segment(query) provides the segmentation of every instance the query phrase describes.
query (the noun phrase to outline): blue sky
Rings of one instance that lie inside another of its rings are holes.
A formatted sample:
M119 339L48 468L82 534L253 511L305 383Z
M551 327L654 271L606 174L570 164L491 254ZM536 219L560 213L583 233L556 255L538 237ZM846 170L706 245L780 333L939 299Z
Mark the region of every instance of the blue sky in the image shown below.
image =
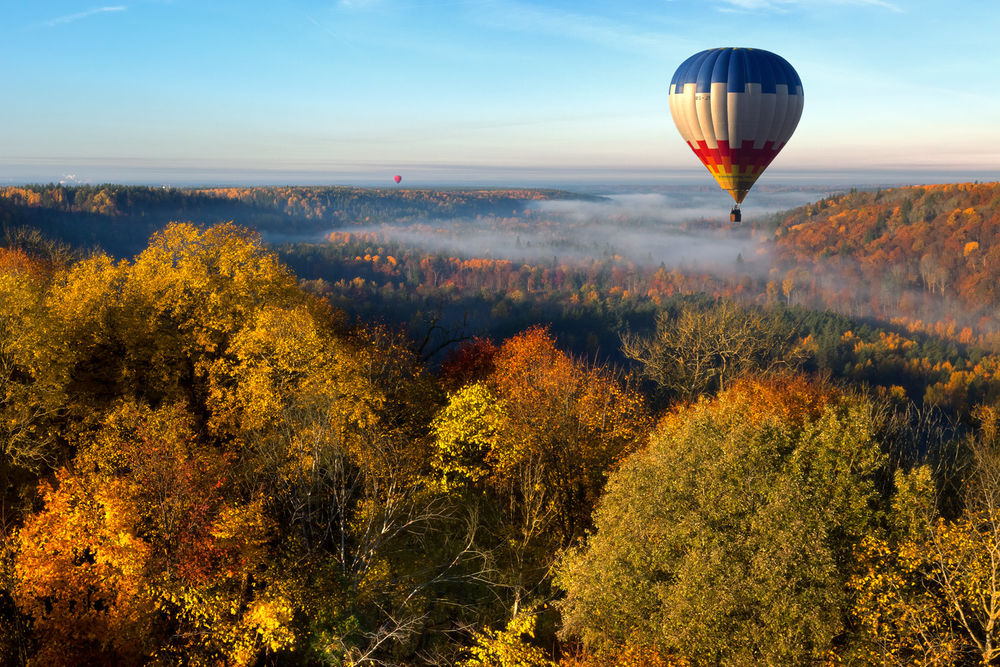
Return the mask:
M717 46L755 46L779 53L797 68L805 88L805 110L796 134L770 169L779 174L834 170L839 173L920 170L922 182L960 173L1000 178L1000 4L993 0L648 0L637 2L530 2L526 0L188 0L4 1L0 46L4 91L0 112L0 182L67 180L262 182L375 182L401 172L410 184L456 181L489 183L614 178L654 179L663 173L707 179L707 173L679 137L667 109L667 84L677 64L696 51Z

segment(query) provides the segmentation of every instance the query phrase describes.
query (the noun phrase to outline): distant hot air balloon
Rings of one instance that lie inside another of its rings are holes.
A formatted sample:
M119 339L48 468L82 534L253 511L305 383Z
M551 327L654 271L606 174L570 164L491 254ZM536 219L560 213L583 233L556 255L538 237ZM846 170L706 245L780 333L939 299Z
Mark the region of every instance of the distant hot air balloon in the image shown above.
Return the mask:
M780 56L765 50L748 48L716 48L697 53L681 63L670 82L669 106L674 121L681 135L724 190L728 191L736 201L731 218L738 223L740 217L739 206L757 179L785 145L795 129L803 110L803 90L800 78L790 64Z
M398 185L401 181L401 175L395 175L393 178L394 182Z

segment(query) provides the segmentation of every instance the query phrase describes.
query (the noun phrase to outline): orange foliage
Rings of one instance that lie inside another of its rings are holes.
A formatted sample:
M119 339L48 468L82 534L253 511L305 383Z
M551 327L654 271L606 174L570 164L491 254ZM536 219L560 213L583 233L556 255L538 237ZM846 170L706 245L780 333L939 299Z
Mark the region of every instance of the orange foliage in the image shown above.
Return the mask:
M1000 184L965 184L918 186L866 192L853 192L828 198L790 214L778 229L775 247L778 266L811 266L815 274L848 288L844 294L813 285L805 296L812 307L850 308L865 304L877 315L894 318L906 325L952 338L956 337L954 324L936 323L938 309L930 294L939 294L956 300L972 314L988 313L1000 303L1000 242ZM1000 331L1000 323L993 317L988 329Z
M10 272L26 274L36 279L44 278L50 273L51 267L49 263L29 255L19 248L0 248L0 272Z
M503 445L488 454L495 484L502 486L523 476L518 472L539 464L544 472L540 484L550 496L558 524L555 530L564 544L577 537L590 521L590 514L602 489L607 472L644 444L650 423L643 400L634 390L622 386L605 371L586 367L560 351L546 328L535 327L504 342L493 358L494 369L487 379L487 386L503 403L505 420Z
M64 470L56 475L56 486L43 484L40 489L45 511L29 518L19 534L21 548L16 561L17 586L13 594L20 607L34 618L34 632L40 645L34 664L43 665L137 663L144 652L143 635L153 611L142 577L152 547L137 535L132 524L136 517L136 509L116 485L90 489L77 477Z
M838 399L841 395L831 384L815 380L803 374L792 374L785 376L752 377L736 379L713 400L745 406L745 418L754 425L776 419L785 423L800 425L807 421L816 419L828 405ZM680 405L662 418L661 424L674 424L685 420L686 406Z
M35 190L18 187L5 187L0 189L0 198L8 201L15 205L22 206L36 207L41 205L41 193Z

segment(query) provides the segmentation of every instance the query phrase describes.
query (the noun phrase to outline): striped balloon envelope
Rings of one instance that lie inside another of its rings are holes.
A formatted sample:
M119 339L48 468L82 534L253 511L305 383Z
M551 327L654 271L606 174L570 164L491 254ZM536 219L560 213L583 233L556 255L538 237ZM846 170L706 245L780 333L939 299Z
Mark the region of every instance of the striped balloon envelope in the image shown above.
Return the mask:
M670 83L669 104L672 116L683 138L723 188L731 194L737 203L741 203L757 179L788 141L797 125L803 109L803 89L799 76L785 59L769 51L749 48L717 48L700 52L685 60L676 71Z

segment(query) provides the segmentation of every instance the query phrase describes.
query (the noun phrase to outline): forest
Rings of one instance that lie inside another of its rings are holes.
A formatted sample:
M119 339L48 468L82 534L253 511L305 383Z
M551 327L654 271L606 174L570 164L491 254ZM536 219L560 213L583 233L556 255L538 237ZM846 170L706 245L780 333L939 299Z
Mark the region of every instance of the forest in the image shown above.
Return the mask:
M994 236L1000 229L1000 184L965 184L844 192L736 229L707 219L670 223L649 214L605 220L621 234L594 230L609 203L602 197L529 190L434 191L345 188L255 188L183 190L113 186L0 188L0 663L18 665L456 665L462 667L653 667L711 665L980 665L1000 663L1000 381Z
M235 220L266 235L269 231L284 237L309 236L338 226L441 217L515 213L533 200L590 199L595 197L553 190L501 189L474 190L376 189L341 186L321 187L185 188L130 186L113 184L80 186L42 185L0 187L0 225L6 228L28 227L44 229L48 235L80 247L97 247L120 256L133 256L144 247L149 236L171 221L196 221L204 225Z

